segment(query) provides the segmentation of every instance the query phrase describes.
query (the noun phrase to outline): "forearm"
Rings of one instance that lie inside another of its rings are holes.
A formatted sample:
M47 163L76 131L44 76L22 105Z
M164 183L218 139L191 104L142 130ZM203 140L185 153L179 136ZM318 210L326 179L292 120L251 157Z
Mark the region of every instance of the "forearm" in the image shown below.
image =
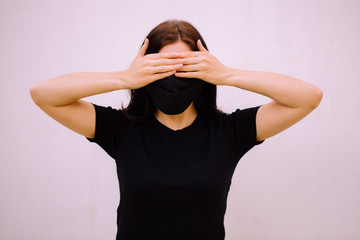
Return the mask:
M234 86L266 96L272 99L278 103L291 108L303 107L310 108L316 108L320 102L322 97L322 91L318 88L312 85L286 75L277 73L241 70L237 69L229 69L227 76L224 81L224 85Z
M41 105L45 104L55 106L62 106L70 104L82 98L94 95L112 91L121 89L120 84L122 77L122 72L81 72L77 73L73 73L67 74L35 84L30 90L31 95L34 101L37 105Z

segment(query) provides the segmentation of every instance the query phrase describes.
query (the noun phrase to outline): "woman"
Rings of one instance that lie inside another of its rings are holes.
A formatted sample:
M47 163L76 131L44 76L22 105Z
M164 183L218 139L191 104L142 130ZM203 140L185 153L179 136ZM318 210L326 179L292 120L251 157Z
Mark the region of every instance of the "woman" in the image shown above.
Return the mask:
M68 74L36 84L31 89L31 95L35 103L50 116L65 126L99 144L116 162L121 195L117 221L118 226L117 239L197 239L218 240L226 238L223 222L226 209L226 201L231 182L232 175L240 158L255 145L295 124L316 108L322 99L322 91L316 87L288 76L276 73L249 71L226 67L208 52L204 41L198 31L189 23L182 21L167 21L160 24L149 33L133 63L126 70L107 73L78 73ZM216 108L216 85L228 85L261 94L271 98L272 102L256 107L236 111L230 114L223 113ZM80 99L89 96L121 89L131 89L131 99L127 108L118 110L89 103Z

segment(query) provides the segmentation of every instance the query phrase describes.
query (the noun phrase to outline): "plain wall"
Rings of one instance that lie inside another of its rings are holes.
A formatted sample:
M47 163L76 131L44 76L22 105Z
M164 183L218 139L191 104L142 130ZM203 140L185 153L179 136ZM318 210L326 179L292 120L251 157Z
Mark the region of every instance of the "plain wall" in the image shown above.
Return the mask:
M168 19L184 19L194 24L203 36L211 53L227 66L242 69L283 73L320 87L324 93L323 102L313 113L296 125L253 149L240 160L233 177L225 219L226 239L279 240L283 239L302 240L360 240L360 181L359 110L360 62L359 1L329 0L286 0L178 1L52 0L0 0L0 99L1 103L0 134L0 240L35 240L116 239L116 211L119 201L119 191L114 161L99 147L57 123L40 110L31 100L29 90L34 83L72 72L106 72L124 70L130 65L147 33L159 23ZM268 98L232 87L218 87L218 106L228 112L269 102ZM127 91L119 91L88 98L97 104L119 107L128 102Z

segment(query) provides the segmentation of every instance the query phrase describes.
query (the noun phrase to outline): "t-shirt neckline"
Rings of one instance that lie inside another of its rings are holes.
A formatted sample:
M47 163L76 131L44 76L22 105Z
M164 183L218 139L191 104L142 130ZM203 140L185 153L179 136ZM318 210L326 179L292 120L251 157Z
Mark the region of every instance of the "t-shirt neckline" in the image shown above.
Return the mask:
M181 129L175 130L170 128L162 123L153 115L152 118L155 123L161 128L165 129L167 131L174 133L181 133L193 128L198 124L200 117L201 114L198 112L197 111L197 115L193 122L189 125Z

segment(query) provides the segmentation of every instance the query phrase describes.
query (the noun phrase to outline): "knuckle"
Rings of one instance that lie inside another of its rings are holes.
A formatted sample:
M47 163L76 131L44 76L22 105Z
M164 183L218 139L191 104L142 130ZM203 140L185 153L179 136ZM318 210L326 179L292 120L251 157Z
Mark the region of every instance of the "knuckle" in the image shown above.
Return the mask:
M148 59L148 63L147 61L148 65L149 65L153 66L155 61L154 59Z
M145 75L149 75L151 72L150 68L145 68L144 67L143 72Z
M145 58L149 60L154 59L154 54L149 54L144 57L147 57Z
M149 65L149 59L144 59L143 64L146 65L144 66Z

